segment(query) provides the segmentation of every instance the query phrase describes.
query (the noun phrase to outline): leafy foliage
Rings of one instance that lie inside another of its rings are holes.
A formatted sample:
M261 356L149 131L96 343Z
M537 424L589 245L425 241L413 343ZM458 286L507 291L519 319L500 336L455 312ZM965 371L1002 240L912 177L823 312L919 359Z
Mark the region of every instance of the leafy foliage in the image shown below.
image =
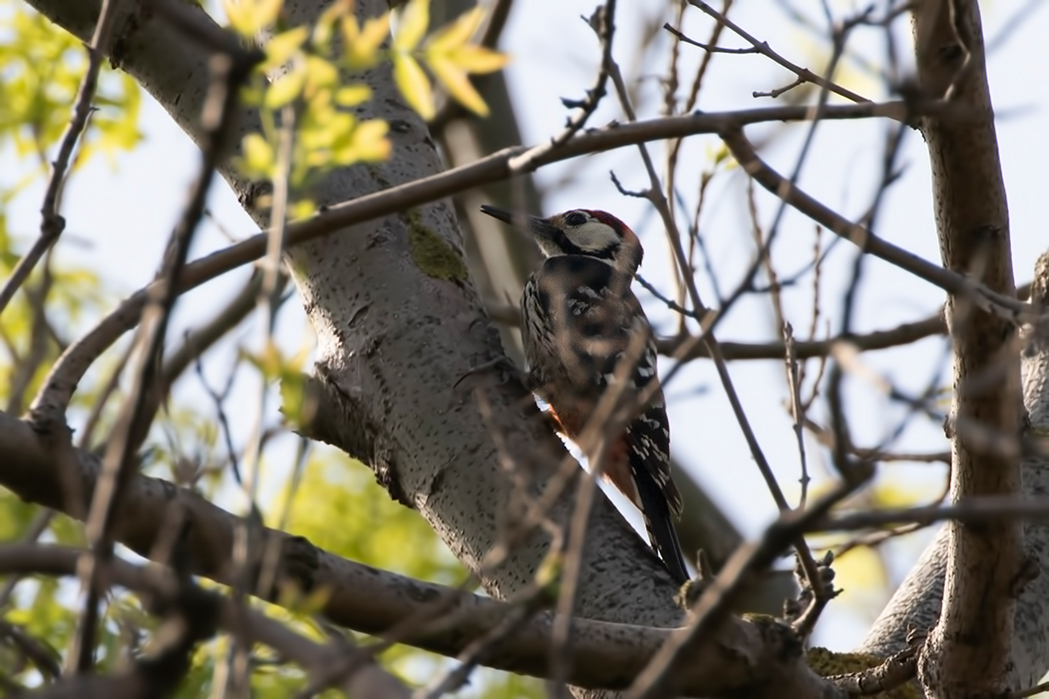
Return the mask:
M487 106L468 80L468 74L495 72L505 65L508 57L490 49L468 43L480 27L484 10L476 7L424 40L429 23L429 0L410 0L401 14L398 28L388 49L383 48L390 34L390 12L359 22L353 13L353 1L341 0L332 4L313 27L284 27L281 18L281 0L223 1L231 26L249 39L268 31L271 35L264 45L266 58L246 95L247 102L261 109L263 131L245 136L237 164L247 177L273 182L286 168L290 185L298 200L293 213L302 216L312 212L312 205L301 197L310 184L333 168L386 160L391 151L386 121L358 117L362 105L372 98L370 87L355 78L385 60L392 60L395 80L408 103L427 120L435 115L433 85L423 68L424 64L453 99L481 116L487 115ZM295 135L291 163L279 164L278 147L282 127L294 123Z
M241 167L251 176L271 180L276 174L281 117L292 114L296 140L289 175L292 187L302 190L330 168L384 160L390 153L386 122L358 116L372 91L355 77L385 61L408 59L431 70L443 83L454 71L481 72L468 62L472 49L465 43L479 26L480 13L469 13L424 42L426 27L410 42L389 49L391 14L357 22L350 2L336 2L315 27L284 27L281 18L282 0L240 0L224 4L229 24L246 37L271 29L266 61L246 95L264 114L264 133L249 135L242 144ZM0 0L0 152L23 171L5 167L0 177L0 277L8 277L35 231L9 232L6 208L49 172L49 156L65 131L86 62L82 42L19 3ZM417 513L392 502L365 467L327 450L314 452L297 483L291 477L282 495L262 509L267 520L278 525L287 508L288 528L341 555L420 578L455 584L465 578L466 572ZM5 309L0 334L0 399L11 413L22 411L65 344L112 307L115 298L96 269L58 266L47 259ZM0 603L0 679L7 687L36 687L48 676L7 643L6 627L31 636L56 669L71 643L80 611L76 583L35 576L19 581ZM228 454L209 406L171 402L166 406L143 455L143 467L219 499L229 492ZM103 67L93 113L77 151L74 170L100 153L116 165L115 154L138 146L141 90L129 76ZM98 672L110 672L148 646L157 623L131 595L118 590L107 599L96 651ZM274 344L258 355L243 353L238 358L283 386L285 418L293 425L304 405L302 373L311 348L307 344L288 353ZM304 687L303 673L260 649L253 654L253 696L285 697ZM221 636L197 649L192 670L177 693L184 697L208 696L230 646ZM0 541L23 541L41 521L42 510L0 489ZM384 663L413 683L423 683L450 664L445 658L397 645L384 654ZM73 410L90 410L103 401L103 387L111 372L122 368L122 347L105 355L77 389ZM466 692L488 696L538 696L542 685L529 679L484 670L475 675L480 689ZM325 637L310 616L322 599L315 594L299 600L297 612L257 602L265 612L318 641ZM84 545L82 525L62 515L52 515L41 539L71 545ZM95 441L103 441L121 392L119 385L103 407ZM469 84L458 88L448 79L450 93L478 112L484 109ZM506 59L485 49L475 50L489 62L479 68L498 69ZM412 2L409 13L426 13L425 3ZM271 84L263 73L280 74ZM419 106L419 93L407 97Z
M487 105L468 80L468 75L494 72L505 66L508 57L485 47L468 43L480 27L483 17L483 8L475 7L435 33L419 46L429 20L427 0L410 0L405 7L400 28L393 41L393 57L396 80L402 92L413 108L429 121L435 114L433 94L429 81L419 64L419 59L425 64L448 93L461 104L480 116L488 116Z
M65 130L86 62L86 55L80 41L66 32L59 30L40 14L17 7L0 17L0 38L0 142L14 147L17 157L35 156L36 166L17 186L7 188L0 195L6 200L15 194L32 178L46 172L48 165L47 152L61 137ZM84 162L98 151L112 158L116 152L134 147L142 136L137 128L141 99L139 88L128 75L104 68L100 80L89 128L82 138L76 164Z

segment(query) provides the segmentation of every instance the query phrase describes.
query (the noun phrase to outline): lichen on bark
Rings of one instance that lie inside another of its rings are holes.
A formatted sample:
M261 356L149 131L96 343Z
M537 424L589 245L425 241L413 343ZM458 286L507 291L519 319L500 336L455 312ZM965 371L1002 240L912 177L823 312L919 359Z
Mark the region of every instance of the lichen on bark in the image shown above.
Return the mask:
M417 209L411 209L403 214L409 226L409 242L413 263L425 274L430 277L447 281L464 282L468 279L468 271L462 256L437 233L423 223L421 215Z

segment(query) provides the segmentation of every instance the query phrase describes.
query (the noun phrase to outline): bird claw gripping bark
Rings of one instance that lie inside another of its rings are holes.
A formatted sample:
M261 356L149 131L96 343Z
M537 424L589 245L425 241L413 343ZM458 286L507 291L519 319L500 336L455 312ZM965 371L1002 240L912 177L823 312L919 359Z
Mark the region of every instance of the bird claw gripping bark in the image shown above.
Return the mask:
M819 580L814 583L808 580L800 561L796 556L794 574L799 587L799 592L797 598L784 601L783 617L795 627L803 626L810 631L815 622L814 618L810 620L808 616L819 611L826 602L840 594L842 590L834 590L833 583L835 574L831 566L834 559L833 552L827 551L822 559L816 562L819 575Z
M675 602L688 614L716 578L711 565L709 558L704 550L699 550L697 554L697 574L681 586L675 596Z

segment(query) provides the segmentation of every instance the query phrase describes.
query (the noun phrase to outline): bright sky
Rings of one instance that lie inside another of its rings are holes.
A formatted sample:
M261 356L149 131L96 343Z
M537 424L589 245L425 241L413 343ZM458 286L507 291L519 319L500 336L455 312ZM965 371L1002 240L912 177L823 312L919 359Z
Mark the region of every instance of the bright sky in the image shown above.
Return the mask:
M147 98L140 127L147 137L142 147L119 157L113 170L100 159L72 180L63 208L70 225L57 259L99 270L123 293L130 293L150 280L197 168L198 151L159 107ZM1036 1L983 2L992 93L998 116L998 136L1010 207L1014 263L1018 283L1029 280L1035 257L1049 245L1044 226L1042 163L1049 161L1046 121L1047 85L1036 69L1049 64L1049 16ZM560 97L581 97L592 83L599 51L595 39L578 16L592 12L596 0L534 0L516 4L503 45L515 58L507 72L526 143L536 143L561 129L565 116ZM776 512L709 364L699 362L668 387L674 452L748 535L756 535ZM644 202L619 196L607 175L612 168L627 188L640 189L648 184L635 149L552 166L538 173L539 186L549 187L547 213L580 207L608 209L629 223L640 235L648 253L641 273L667 293L672 292L664 234ZM867 209L872 193L886 127L884 123L822 124L799 184L850 218ZM790 498L797 498L798 456L784 401L787 397L781 364L773 362L732 364L731 373L758 437ZM927 259L938 261L926 153L920 135L909 133L900 159L905 175L890 191L876 233ZM753 253L743 179L738 171L720 174L711 186L701 223L723 290L732 289ZM927 316L943 302L943 292L872 259L866 266L855 331L882 329ZM771 100L750 95L788 84L792 77L760 56L718 55L698 107L706 111L772 105ZM798 63L819 71L826 59L822 41L791 23L768 0L740 0L731 13L735 21ZM821 626L819 641L836 648L853 647L886 599L882 582L844 573L845 599ZM620 3L616 56L628 76L645 75L642 118L657 114L656 77L666 69L665 46L639 68L635 51L646 3ZM914 349L869 354L863 359L915 394L924 389L943 358L943 342L929 339ZM853 380L848 389L851 424L858 444L873 445L885 437L904 413L868 386ZM719 328L721 340L767 340L778 336L766 299L744 299ZM176 329L198 324L240 287L248 272L242 271L189 293L178 306ZM804 267L812 254L814 225L789 211L773 255L782 275ZM913 499L933 498L942 486L942 467L920 465L886 467L885 480ZM839 300L850 274L854 250L842 243L824 267L824 317L837 330ZM720 145L712 136L689 140L679 173L680 189L690 210L695 206L698 177ZM224 229L239 238L255 232L251 223L223 183L213 189L209 206ZM37 230L41 185L15 200L10 212L10 229L27 240ZM208 377L218 388L233 361L229 347L258 347L258 335L249 326L237 332L207 363ZM935 451L947 448L940 426L919 419L906 429L899 450ZM783 173L792 169L805 127L792 127L774 146L761 152ZM300 306L292 302L282 312L277 334L292 351L309 332ZM785 293L786 312L800 337L811 321L811 286ZM924 543L914 539L892 544L892 584L898 582ZM229 244L215 225L208 223L197 237L193 258ZM230 402L235 406L255 405L258 378L243 371ZM263 492L273 492L292 455L286 444L266 454L274 472ZM847 63L840 81L878 100L877 84ZM658 330L672 331L672 316L658 301L639 291ZM704 41L711 24L698 10L689 10L683 30ZM200 405L206 399L192 375L176 388L179 399ZM871 28L856 35L868 57L880 58L879 34ZM698 48L682 47L682 82L689 81L701 55ZM590 123L596 126L623 117L610 98ZM759 198L761 222L768 226L776 212L771 200ZM714 300L709 279L700 274L700 289L709 304ZM810 470L828 472L809 443ZM797 0L822 23L818 2ZM268 403L267 424L279 420L275 398ZM1002 41L1004 26L1022 11L1024 17ZM854 9L853 3L833 2L839 18ZM234 430L241 445L250 427L246 419ZM744 46L726 31L722 45ZM749 130L754 138L773 131L768 127Z

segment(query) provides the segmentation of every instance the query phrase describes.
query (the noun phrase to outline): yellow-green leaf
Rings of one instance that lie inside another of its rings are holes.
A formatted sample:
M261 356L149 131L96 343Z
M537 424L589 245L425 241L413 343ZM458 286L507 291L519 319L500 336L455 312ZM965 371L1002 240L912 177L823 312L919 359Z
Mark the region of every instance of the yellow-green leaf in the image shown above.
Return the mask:
M333 87L338 81L338 70L333 64L326 60L316 56L308 56L306 60L306 65L308 77L307 93L311 95L316 93L317 90Z
M323 47L327 47L332 37L334 24L338 19L351 13L353 4L352 0L336 0L323 11L317 21L314 28L313 39L314 44Z
M372 93L370 87L364 84L354 84L340 87L335 94L335 102L341 106L346 107L354 107L371 99Z
M264 71L276 69L286 63L301 46L308 36L309 32L308 27L302 26L279 34L270 39L265 46L266 60L261 66Z
M240 96L242 101L249 106L260 106L263 102L265 90L269 85L263 80L253 80L241 88Z
M466 108L483 117L488 115L488 107L469 81L467 73L442 56L431 56L428 62L429 67L437 79L452 97Z
M353 115L343 112L332 111L322 120L318 120L309 127L301 130L299 138L305 148L311 150L330 148L342 143L348 143L351 134L357 123ZM318 164L323 164L323 159Z
M283 0L223 0L224 9L231 26L240 34L247 37L253 37L262 29L273 24L278 17L283 4Z
M395 79L400 90L411 107L425 119L429 120L434 116L435 110L432 89L428 79L417 61L406 53L394 56L394 71Z
M477 30L481 23L484 12L483 7L477 6L462 14L455 20L451 22L433 34L427 42L427 48L436 52L446 52L465 45Z
M390 155L393 146L386 137L389 128L387 122L377 119L361 122L353 132L351 146L357 161L374 162L386 160Z
M509 56L482 46L472 45L466 45L450 51L445 58L467 73L477 74L494 72L504 67L509 61Z
M275 162L275 156L272 146L258 133L250 133L242 140L242 154L244 165L253 173L265 173L269 171Z
M386 11L383 15L366 20L359 38L361 49L371 54L378 50L379 47L389 34L390 17L390 13Z
M316 213L317 207L314 202L308 199L303 199L293 203L289 209L290 218L294 220L306 219Z
M410 51L417 47L425 33L429 22L429 0L410 0L401 12L396 33L393 44L395 49L401 51Z
M300 62L289 71L275 80L266 92L263 104L270 109L278 109L288 104L301 94L307 77L307 68L305 63Z
M381 59L378 51L382 43L389 34L390 13L386 11L383 15L366 20L362 29L358 24L355 17L350 15L343 18L340 24L344 41L345 60L349 67L356 69L365 69L377 63Z
M240 351L240 356L252 364L266 377L270 379L275 379L279 377L282 363L282 358L279 348L270 340L261 352L255 353L245 350Z

